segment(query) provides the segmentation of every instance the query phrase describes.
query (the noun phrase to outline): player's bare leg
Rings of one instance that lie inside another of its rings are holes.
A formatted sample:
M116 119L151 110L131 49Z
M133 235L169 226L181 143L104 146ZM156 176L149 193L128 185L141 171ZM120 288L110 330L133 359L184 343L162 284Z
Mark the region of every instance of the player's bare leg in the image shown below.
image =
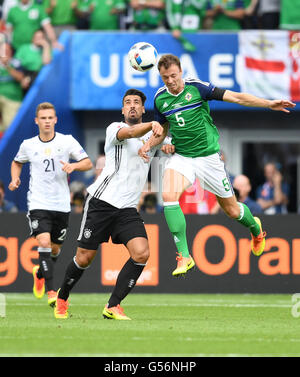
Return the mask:
M186 223L184 215L179 204L179 199L181 195L191 184L191 183L188 179L178 172L172 169L166 169L164 174L163 183L163 191L162 195L164 203L164 213L169 229L173 236L178 253L177 260L177 267L172 274L174 276L184 276L189 270L195 266L195 263L189 252L186 236Z
M233 196L229 198L224 198L216 197L221 207L228 216L236 220L241 224L245 226L250 229L252 239L251 244L252 252L257 256L261 255L264 250L266 233L262 229L261 223L259 218L253 216L251 212L247 206L243 203L237 202L236 198L237 197Z

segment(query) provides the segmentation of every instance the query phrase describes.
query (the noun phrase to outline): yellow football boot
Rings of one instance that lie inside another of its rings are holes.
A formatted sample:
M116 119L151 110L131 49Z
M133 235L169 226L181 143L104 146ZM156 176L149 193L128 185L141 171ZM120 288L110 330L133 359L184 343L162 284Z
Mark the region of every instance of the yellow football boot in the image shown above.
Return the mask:
M39 269L39 265L35 265L32 271L34 283L33 281L33 293L36 298L40 299L44 296L45 290L45 279L43 278L39 279L37 276L37 273Z
M183 258L182 253L176 253L179 255L176 257L177 263L177 267L172 273L172 275L176 277L179 276L185 276L185 274L195 266L195 262L193 258L191 256L189 257L184 257Z
M252 239L251 241L251 245L252 253L257 256L259 256L263 253L265 246L265 242L266 232L262 230L261 222L259 218L258 217L254 217L255 221L256 221L260 228L260 234L257 236L256 237L251 234Z
M126 320L132 320L124 314L123 308L119 305L112 307L108 308L106 304L102 314L105 319Z

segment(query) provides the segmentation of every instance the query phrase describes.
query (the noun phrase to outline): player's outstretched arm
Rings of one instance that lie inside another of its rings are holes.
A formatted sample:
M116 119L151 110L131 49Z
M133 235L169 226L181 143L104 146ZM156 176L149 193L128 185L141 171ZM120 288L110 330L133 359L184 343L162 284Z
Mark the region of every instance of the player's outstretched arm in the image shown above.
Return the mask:
M226 90L223 97L223 101L234 103L245 106L250 107L255 107L268 108L277 111L282 111L287 113L291 112L287 109L294 108L296 104L288 100L269 100L257 97L253 95L247 93L243 93Z
M118 140L120 141L131 138L137 138L143 136L148 132L152 130L153 134L154 135L158 137L162 135L163 133L163 127L158 122L154 121L150 122L141 123L128 127L124 127L119 130L117 136Z
M21 183L20 177L23 165L22 164L15 161L13 161L11 165L11 182L10 182L8 187L10 191L12 191L17 190Z

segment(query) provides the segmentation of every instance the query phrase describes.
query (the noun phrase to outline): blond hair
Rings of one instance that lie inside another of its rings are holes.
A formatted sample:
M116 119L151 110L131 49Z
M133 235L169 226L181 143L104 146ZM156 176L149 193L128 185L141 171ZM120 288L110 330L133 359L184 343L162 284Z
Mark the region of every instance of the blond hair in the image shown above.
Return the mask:
M50 109L54 110L56 116L56 111L54 105L52 103L48 102L44 102L42 103L41 103L37 106L36 111L36 117L38 116L38 112L41 110L46 110Z

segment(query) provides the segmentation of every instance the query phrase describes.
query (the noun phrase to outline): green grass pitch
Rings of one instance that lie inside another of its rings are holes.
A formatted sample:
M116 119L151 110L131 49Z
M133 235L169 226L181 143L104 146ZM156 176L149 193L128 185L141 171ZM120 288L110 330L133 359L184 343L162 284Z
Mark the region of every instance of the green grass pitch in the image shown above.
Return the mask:
M140 357L190 357L215 356L300 356L300 319L292 309L292 295L188 294L141 294L133 293L126 298L122 305L126 313L133 321L124 321L104 320L101 313L109 294L71 294L68 320L56 320L53 315L53 309L47 306L46 296L40 300L35 299L31 293L4 294L6 305L5 317L0 317L0 356L63 356Z

